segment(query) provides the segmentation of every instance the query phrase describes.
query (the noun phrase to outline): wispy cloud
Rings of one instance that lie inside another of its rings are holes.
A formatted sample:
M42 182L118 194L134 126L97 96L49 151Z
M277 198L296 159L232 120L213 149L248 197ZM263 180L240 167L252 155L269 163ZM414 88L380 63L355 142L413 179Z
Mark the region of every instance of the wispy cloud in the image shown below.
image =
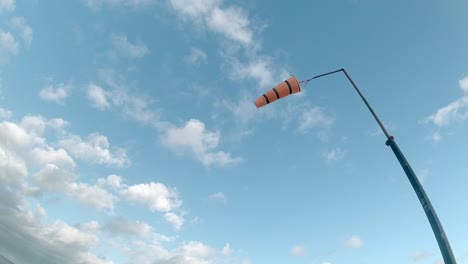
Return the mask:
M193 65L199 66L201 64L206 64L208 60L208 56L207 55L203 50L193 47L192 47L190 51L190 53L185 59L188 64Z
M11 27L16 30L18 30L20 35L23 40L23 41L27 48L31 45L33 36L33 31L31 27L26 21L24 17L13 17L10 21Z
M218 192L211 194L209 197L210 200L221 203L225 204L227 201L227 199L224 193L222 192Z
M465 78L459 81L459 85L461 89L463 92L468 93L468 77L465 77Z
M426 120L432 122L439 127L446 126L454 122L465 121L468 117L468 96L465 95L449 104L446 106L440 108L433 114L427 117ZM459 80L459 87L464 93L468 93L468 76L466 78Z
M344 246L347 248L352 249L357 249L362 247L363 246L363 242L361 238L358 236L355 235L350 237L344 242Z
M143 42L139 41L133 43L128 40L127 36L120 34L112 34L111 38L112 44L117 54L121 55L121 56L129 58L134 59L142 58L143 57L149 53L149 49Z
M168 212L164 214L164 217L167 222L172 225L172 227L176 230L180 230L183 225L185 220L184 220L183 216L172 212Z
M6 32L1 29L0 30L0 64L4 64L9 62L11 57L16 56L18 53L19 49L19 45L15 38L10 32Z
M4 11L9 12L13 12L15 9L15 0L0 0L0 13L1 15Z
M336 147L324 152L323 156L327 162L331 162L339 160L345 157L346 153L346 151L339 147Z
M143 8L148 6L154 3L156 1L154 0L82 0L85 6L89 8L94 11L97 11L105 7L126 7L135 9L138 8Z
M2 108L0 108L0 119L8 119L12 116L12 112L10 110Z
M417 262L427 260L433 257L433 254L427 252L419 251L417 252L416 252L410 256L411 260L414 260L412 261Z
M292 247L290 251L290 254L297 257L304 256L308 255L307 254L307 251L305 247L301 245L297 245L297 246Z
M39 93L40 98L45 101L49 101L54 102L59 104L63 104L64 103L66 98L70 96L72 88L73 87L69 84L59 83L61 84L54 85L50 85L42 89Z
M445 106L439 109L433 114L425 119L432 122L439 127L447 126L451 123L458 121L465 121L468 117L468 96L464 96Z

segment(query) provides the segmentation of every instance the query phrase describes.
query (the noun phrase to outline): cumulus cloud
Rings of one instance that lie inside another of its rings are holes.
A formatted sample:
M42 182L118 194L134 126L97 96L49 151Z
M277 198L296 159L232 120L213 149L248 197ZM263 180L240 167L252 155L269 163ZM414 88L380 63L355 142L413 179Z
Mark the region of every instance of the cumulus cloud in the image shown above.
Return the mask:
M191 119L182 127L173 127L166 130L161 139L162 144L167 147L180 154L189 154L201 162L206 166L214 165L225 166L237 164L242 160L239 157L233 158L230 153L222 151L215 151L219 144L221 135L218 131L208 131L205 127L204 123L195 119Z
M35 213L30 210L22 197L10 190L8 190L2 186L0 189L0 198L2 202L0 206L1 211L0 220L0 254L15 263L67 263L76 264L85 263L110 264L111 262L102 259L91 253L91 249L99 243L99 238L91 231L75 226L71 226L60 220L56 220L52 224L42 223L39 217L42 213Z
M139 221L133 221L126 219L122 217L112 217L103 227L102 229L108 232L116 235L127 236L131 236L142 237L147 235L151 233L152 227L146 223Z
M14 36L9 32L4 32L4 31L0 29L0 64L4 64L9 62L10 58L17 55L19 50L19 45Z
M56 165L60 167L75 167L75 162L64 149L55 149L51 147L46 147L40 148L36 148L32 149L31 154L32 160L36 163L40 165L45 165L49 164Z
M167 186L161 183L157 183L151 182L151 183L132 185L127 187L123 190L121 192L122 197L132 202L138 203L147 206L150 211L155 211L168 212L175 209L179 208L182 204L182 202L179 198L179 194L175 189L167 187Z
M113 34L111 37L112 44L116 52L120 55L129 58L134 59L141 58L143 57L149 53L149 49L148 48L144 43L140 42L132 43L128 40L127 36L119 34Z
M350 237L344 242L344 246L347 248L352 249L357 249L362 247L363 246L363 242L361 238L358 236L355 235Z
M51 85L50 85L42 89L39 93L40 98L45 101L49 101L54 102L59 104L63 104L64 103L66 98L70 96L71 92L71 86L68 84L61 83L55 86Z
M66 190L71 183L75 180L75 176L68 172L61 169L55 165L50 164L46 166L41 170L33 175L33 180L42 190L50 192L50 191L55 192L62 192Z
M0 181L1 185L11 186L16 188L20 188L23 186L28 174L28 169L25 162L15 154L7 150L0 146Z
M18 30L20 35L23 40L24 44L28 47L31 45L33 36L33 31L30 25L26 22L25 18L21 17L13 17L10 21L10 23L13 29Z
M59 145L69 152L75 158L86 161L90 163L110 166L119 167L124 167L129 165L130 161L127 156L125 148L110 148L110 144L106 136L96 133L92 133L83 140L79 135L70 135L60 140Z
M112 210L114 207L114 203L117 198L106 190L96 185L91 185L84 183L78 183L74 182L69 185L68 189L72 196L79 200L80 202L93 208L99 210L107 209Z

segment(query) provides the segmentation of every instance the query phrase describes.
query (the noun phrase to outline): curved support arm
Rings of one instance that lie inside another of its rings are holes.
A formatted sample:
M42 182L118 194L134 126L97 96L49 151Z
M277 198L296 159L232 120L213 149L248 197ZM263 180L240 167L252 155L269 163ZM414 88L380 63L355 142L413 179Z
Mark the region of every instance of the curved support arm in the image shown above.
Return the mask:
M427 195L418 179L410 165L394 140L393 136L390 135L381 121L375 112L350 76L345 69L340 69L338 70L319 75L305 81L308 81L322 77L342 71L356 90L379 125L386 137L387 138L386 145L390 146L395 155L406 174L423 208L431 226L439 246L445 264L457 264L447 237L436 213Z

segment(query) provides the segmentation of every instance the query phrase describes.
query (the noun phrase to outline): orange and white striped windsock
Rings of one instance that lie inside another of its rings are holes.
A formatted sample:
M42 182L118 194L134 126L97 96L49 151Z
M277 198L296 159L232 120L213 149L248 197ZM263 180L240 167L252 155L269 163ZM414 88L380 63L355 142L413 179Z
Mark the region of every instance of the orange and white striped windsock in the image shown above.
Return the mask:
M301 91L300 85L297 79L293 76L279 84L275 87L271 89L261 96L254 101L255 104L257 108L259 108L268 104L276 100L287 96L291 94L297 93Z

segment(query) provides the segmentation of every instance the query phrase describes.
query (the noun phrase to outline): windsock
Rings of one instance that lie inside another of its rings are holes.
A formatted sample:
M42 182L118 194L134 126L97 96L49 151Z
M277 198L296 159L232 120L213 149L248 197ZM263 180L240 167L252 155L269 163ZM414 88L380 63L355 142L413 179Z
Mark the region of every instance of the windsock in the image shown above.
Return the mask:
M293 76L279 84L275 87L271 89L261 96L254 101L255 104L257 108L259 108L276 100L287 96L291 94L297 93L301 91L300 85L297 79Z

